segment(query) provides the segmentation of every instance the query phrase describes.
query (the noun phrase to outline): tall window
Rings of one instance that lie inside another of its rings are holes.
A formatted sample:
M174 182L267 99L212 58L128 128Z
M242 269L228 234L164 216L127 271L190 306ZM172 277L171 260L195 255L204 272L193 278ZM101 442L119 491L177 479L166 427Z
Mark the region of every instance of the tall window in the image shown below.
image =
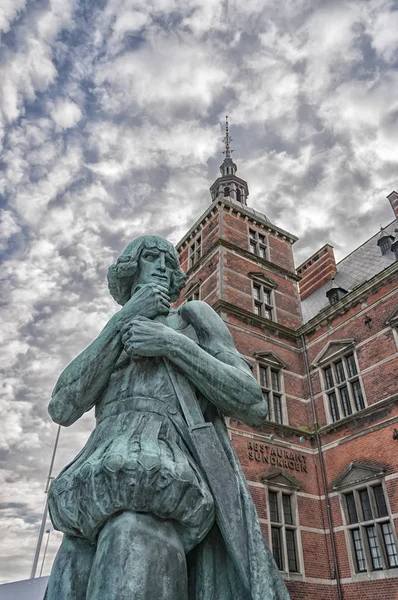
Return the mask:
M343 494L345 515L350 537L350 544L356 572L367 572L393 568L398 568L398 555L396 543L396 536L387 506L383 485L379 483L363 486Z
M272 290L266 286L259 283L253 282L253 293L254 309L254 313L260 316L273 320L274 314L273 302L272 297Z
M267 259L267 243L266 236L252 229L249 229L249 248L252 253L262 258Z
M294 573L299 572L299 565L297 547L297 527L295 515L295 498L293 494L287 493L281 491L269 490L268 496L269 502L269 518L271 526L271 545L273 556L278 567L281 571L292 572Z
M333 422L337 421L365 408L365 400L354 354L351 353L341 357L323 368L323 375L330 413Z
M197 262L198 262L201 256L201 236L199 236L189 247L189 268L190 268Z
M263 397L267 405L268 411L268 420L282 424L283 422L282 397L282 389L281 380L282 374L281 370L275 369L270 366L259 364L259 376L260 386L262 390Z

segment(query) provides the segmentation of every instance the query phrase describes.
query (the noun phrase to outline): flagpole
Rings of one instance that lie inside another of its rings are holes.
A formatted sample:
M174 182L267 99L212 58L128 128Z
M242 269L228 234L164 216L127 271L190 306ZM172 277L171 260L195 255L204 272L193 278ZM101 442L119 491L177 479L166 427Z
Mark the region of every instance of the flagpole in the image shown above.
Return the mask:
M53 479L52 474L60 433L61 428L60 424L58 427L55 441L48 475L45 489L46 499L43 511L41 524L38 538L34 557L32 567L30 578L32 579L36 577L37 568L42 544L44 534L45 530L48 513L48 500L47 495L50 484L52 479Z

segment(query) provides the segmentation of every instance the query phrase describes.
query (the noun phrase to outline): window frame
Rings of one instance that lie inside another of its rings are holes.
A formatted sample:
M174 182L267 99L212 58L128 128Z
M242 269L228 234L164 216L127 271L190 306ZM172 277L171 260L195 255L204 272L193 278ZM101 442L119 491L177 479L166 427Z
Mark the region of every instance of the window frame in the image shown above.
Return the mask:
M197 264L202 256L202 237L200 234L196 239L191 242L188 247L188 257L189 269L190 269Z
M252 289L253 311L255 315L268 319L274 322L276 322L275 300L273 292L273 287L264 282L256 280L252 280ZM258 296L255 291L255 290L258 290Z
M267 420L274 423L282 425L288 424L286 409L286 404L284 388L283 368L260 360L257 363L257 377L262 393L264 400L267 404L268 412ZM279 421L275 418L279 407L280 419ZM277 385L274 387L273 383L275 382L275 373L277 377ZM278 408L278 399L279 401L279 406ZM265 372L265 377L263 376Z
M268 238L265 232L260 232L250 227L248 229L248 246L249 252L255 256L264 260L268 260L269 247L268 242Z
M398 539L394 524L385 485L384 479L378 478L360 482L357 485L340 490L340 500L350 565L352 573L355 577L378 578L377 572L392 571L398 577ZM379 507L375 492L377 488L382 490L382 495L385 511L384 515L380 516ZM365 513L360 493L366 491L370 506L365 509L371 511L371 518ZM386 536L383 526L389 526L388 534L393 543L395 553L390 553L387 547ZM352 521L347 499L349 496L354 502L356 515ZM377 540L373 548L379 552L372 552L371 540ZM370 531L373 527L374 536L370 536ZM355 534L360 543L356 545ZM395 561L395 565L390 563ZM394 560L390 559L393 555Z
M199 301L200 299L200 285L190 292L190 293L186 298L186 302L195 301Z
M331 357L329 361L323 361L319 368L321 372L320 377L322 383L326 413L330 424L336 423L357 413L363 410L367 407L367 402L355 348L351 347ZM355 372L352 371L352 367L349 360L352 358Z
M300 540L297 500L297 496L296 492L290 489L279 489L271 485L267 486L267 510L269 526L269 545L275 561L281 573L297 575L302 573L301 538ZM288 538L286 532L292 532L293 546L293 559L296 565L295 569L291 569L291 562L292 558L289 554L288 545ZM271 516L271 501L271 493L276 499L276 503L279 520L272 519ZM290 513L292 520L291 524L286 522L286 516L284 506L284 499L289 498ZM275 554L276 550L274 544L275 531L278 531L278 537L280 541L280 561Z

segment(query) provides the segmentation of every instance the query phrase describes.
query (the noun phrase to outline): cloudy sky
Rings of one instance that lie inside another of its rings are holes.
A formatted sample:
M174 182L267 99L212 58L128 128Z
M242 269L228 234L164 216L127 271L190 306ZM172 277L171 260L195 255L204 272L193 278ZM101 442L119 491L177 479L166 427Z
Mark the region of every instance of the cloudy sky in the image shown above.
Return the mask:
M301 237L295 248L297 265L325 242L332 243L339 259L394 218L385 196L397 187L398 107L398 3L392 0L151 0L2 0L0 7L0 42L1 248L1 366L4 372L0 408L0 583L29 577L43 504L45 481L56 431L47 414L48 399L60 370L96 335L116 308L105 287L106 268L136 234L157 233L177 242L210 202L208 188L217 176L221 160L224 114L229 114L239 175L249 181L250 205L266 214L273 222ZM92 424L91 414L62 432L55 472L82 447ZM43 574L47 574L61 536L52 531Z

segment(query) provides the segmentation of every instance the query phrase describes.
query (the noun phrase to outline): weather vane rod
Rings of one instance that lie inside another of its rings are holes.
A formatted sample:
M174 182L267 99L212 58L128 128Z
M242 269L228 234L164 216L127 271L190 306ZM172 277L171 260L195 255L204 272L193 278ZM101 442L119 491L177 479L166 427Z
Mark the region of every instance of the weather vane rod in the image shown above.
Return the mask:
M225 145L225 151L223 151L223 154L225 154L226 158L231 158L231 153L235 150L231 150L230 146L230 142L234 141L233 140L229 133L229 128L228 115L226 115L225 131L226 131L223 141Z

